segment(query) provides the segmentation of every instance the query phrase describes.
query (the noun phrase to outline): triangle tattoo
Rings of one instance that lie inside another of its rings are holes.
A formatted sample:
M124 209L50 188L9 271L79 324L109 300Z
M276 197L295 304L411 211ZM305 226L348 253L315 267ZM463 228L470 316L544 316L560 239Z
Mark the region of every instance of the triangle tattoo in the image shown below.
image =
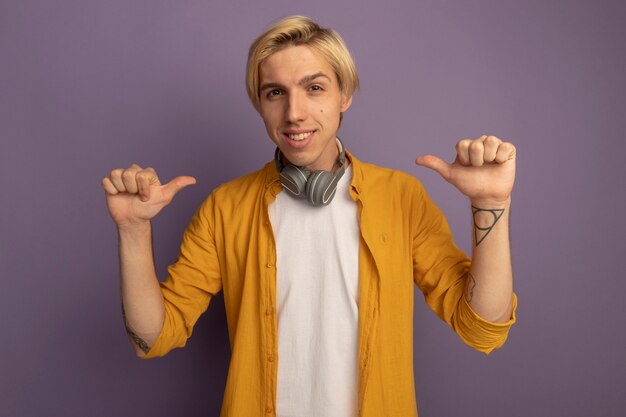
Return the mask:
M506 209L485 209L472 206L473 219L474 223L474 235L475 241L477 246L482 242L491 231L495 225L501 217L505 210ZM483 212L490 213L492 216L491 222L486 226L479 226L477 220L477 215Z

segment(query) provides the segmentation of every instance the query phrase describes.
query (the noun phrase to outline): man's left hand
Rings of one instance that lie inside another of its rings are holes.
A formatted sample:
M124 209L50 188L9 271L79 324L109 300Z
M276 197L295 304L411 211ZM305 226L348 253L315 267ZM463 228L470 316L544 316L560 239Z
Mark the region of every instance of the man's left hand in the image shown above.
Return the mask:
M456 146L457 155L455 161L450 164L433 155L422 155L416 159L416 164L435 170L447 181L456 187L460 192L469 197L473 205L482 206L486 204L490 206L506 204L509 200L513 187L515 176L515 168L516 148L512 143L505 142L494 136L484 135L477 139L465 139L458 142Z

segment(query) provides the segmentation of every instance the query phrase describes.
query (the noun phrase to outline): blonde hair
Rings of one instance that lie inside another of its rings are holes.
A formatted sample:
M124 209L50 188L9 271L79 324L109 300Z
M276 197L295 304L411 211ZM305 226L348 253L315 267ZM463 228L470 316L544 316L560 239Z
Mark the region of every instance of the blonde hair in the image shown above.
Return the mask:
M341 93L349 97L359 88L359 80L353 59L344 42L338 33L331 29L321 27L310 18L303 16L290 16L276 23L259 36L251 45L249 51L246 72L246 87L248 95L254 106L258 111L260 102L259 81L260 75L259 70L261 63L271 55L289 46L307 46L324 56L336 75Z

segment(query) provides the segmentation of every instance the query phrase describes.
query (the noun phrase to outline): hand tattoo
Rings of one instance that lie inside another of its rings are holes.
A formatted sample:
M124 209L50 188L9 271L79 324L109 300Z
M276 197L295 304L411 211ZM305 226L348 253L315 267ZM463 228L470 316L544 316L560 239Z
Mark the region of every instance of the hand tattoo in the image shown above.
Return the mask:
M498 222L505 210L506 209L488 209L480 208L472 206L473 219L474 223L474 229L475 245L478 246L486 237L491 231L497 222ZM479 214L484 212L485 213L491 213L492 219L487 218L487 219ZM487 221L492 220L486 226L477 224L480 216L483 224Z
M126 331L129 336L142 351L146 354L151 350L150 346L130 328L127 321L124 306L122 302L122 315Z

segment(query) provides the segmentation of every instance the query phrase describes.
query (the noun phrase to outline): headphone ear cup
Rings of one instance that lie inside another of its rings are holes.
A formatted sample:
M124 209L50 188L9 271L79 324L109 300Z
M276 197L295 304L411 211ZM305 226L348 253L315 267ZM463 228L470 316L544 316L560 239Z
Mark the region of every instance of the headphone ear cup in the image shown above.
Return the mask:
M306 191L307 183L310 173L306 168L292 165L286 165L280 173L280 180L283 188L296 198L302 199L306 198Z
M332 199L336 191L337 182L335 180L335 175L326 171L313 171L310 175L306 184L306 196L309 202L314 206L318 206L327 205Z

